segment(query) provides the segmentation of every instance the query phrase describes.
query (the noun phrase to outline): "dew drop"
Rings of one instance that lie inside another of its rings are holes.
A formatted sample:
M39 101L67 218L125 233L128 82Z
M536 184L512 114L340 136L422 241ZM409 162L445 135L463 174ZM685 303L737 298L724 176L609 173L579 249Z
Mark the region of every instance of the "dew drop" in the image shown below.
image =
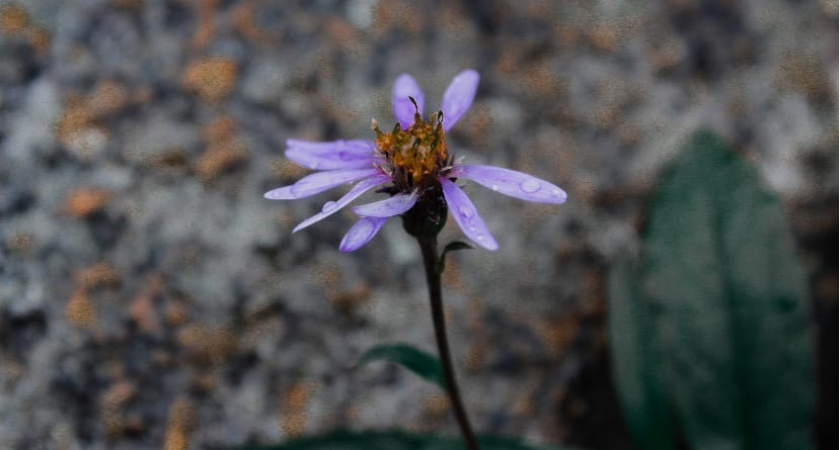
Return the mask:
M473 215L473 214L472 210L464 206L460 206L459 211L460 215L465 219L470 219Z
M499 186L495 184L494 183L491 187L491 188L493 191L497 191L499 190Z
M476 240L478 241L482 241L484 240L484 236L482 235L478 235L477 237L476 235Z
M540 185L538 181L534 179L528 179L520 183L520 189L527 193L532 193L537 191L540 189Z
M334 201L329 201L324 204L322 208L322 212L326 213L331 211L336 208L336 202Z

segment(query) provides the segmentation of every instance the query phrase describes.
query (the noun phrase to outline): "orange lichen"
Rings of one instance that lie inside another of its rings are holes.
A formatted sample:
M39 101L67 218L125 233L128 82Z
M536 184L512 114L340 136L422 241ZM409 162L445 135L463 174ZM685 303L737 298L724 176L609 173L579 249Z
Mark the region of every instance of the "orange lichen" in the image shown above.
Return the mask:
M423 403L423 411L427 416L438 417L443 416L449 413L451 409L450 403L447 396L444 394L438 393L427 398Z
M175 401L170 408L168 417L163 449L166 450L186 450L189 446L189 432L192 427L194 420L194 409L187 399L181 398Z
M183 325L187 320L189 315L187 306L182 300L176 300L167 306L164 312L164 319L166 324L172 327L177 327Z
M101 210L112 196L112 193L108 190L96 188L81 188L70 193L65 202L64 210L70 215L81 218L87 217Z
M178 337L179 344L186 349L190 357L195 361L199 363L205 363L213 365L221 364L236 352L238 344L236 335L229 329L225 327L204 325L198 323L194 323L187 326L179 332Z
M87 111L90 116L95 118L104 117L118 112L128 105L130 97L128 89L121 84L113 80L107 79L98 81L92 93L87 97L87 101L85 106Z
M567 350L577 336L581 318L578 314L567 314L559 317L555 316L542 319L537 323L537 331L544 344L554 354L561 353Z
M270 166L272 175L277 178L285 180L288 179L297 179L307 174L308 170L304 167L284 158L284 159L273 162Z
M409 37L417 37L423 30L423 20L416 20L423 15L423 7L417 3L411 2L403 2L392 0L382 0L377 3L374 10L374 30L376 36L384 35L387 31L396 29L401 31L407 33Z
M137 394L137 387L129 381L125 380L119 380L112 384L100 398L101 417L104 422L104 427L108 436L118 436L126 432L129 424L125 417L123 409L125 404Z
M256 3L252 0L246 0L236 5L232 10L233 24L235 29L245 37L255 42L263 44L267 44L271 42L271 35L256 24L254 19Z
M56 125L58 137L63 142L67 141L70 137L70 135L89 125L92 119L81 96L76 94L70 94L66 100L64 110L61 117Z
M44 28L33 23L27 10L22 6L16 3L11 3L6 5L0 6L0 32L6 35L24 38L37 54L42 54L48 49L49 41L49 34Z
M619 27L615 24L609 23L602 23L593 27L589 32L587 36L591 45L597 50L609 53L613 53L617 51L621 42L621 35Z
M103 408L108 409L118 409L133 398L137 392L136 386L129 381L125 380L119 380L112 384L105 392L102 397Z
M0 31L10 35L16 35L21 34L26 30L29 25L29 14L20 4L13 3L0 7Z
M830 79L819 58L803 55L785 55L782 60L777 78L777 85L784 89L789 89L807 96L812 99L830 98L830 93L832 89L828 80Z
M195 61L188 65L181 78L182 85L188 90L194 92L204 101L208 103L216 103L228 96L234 90L237 70L236 64L233 60L223 57L213 57Z
M327 18L324 22L325 32L331 38L332 42L335 42L344 47L354 43L358 40L359 31L354 26L338 17Z
M138 295L129 305L128 314L132 321L136 323L142 331L152 334L160 331L160 321L155 309L154 299L162 287L162 280L160 276L155 276L146 282Z
M468 345L463 362L467 369L474 372L480 371L486 367L490 352L488 345L484 340L476 340Z
M361 283L349 290L343 290L330 292L328 295L330 299L336 307L342 311L347 312L352 310L370 299L371 293L370 287L367 284Z
M106 262L101 262L75 272L75 278L76 284L85 290L105 286L112 286L117 284L121 281L119 274L114 267Z
M208 180L214 179L228 169L237 165L246 159L247 153L243 145L237 140L230 140L210 145L205 152L201 155L196 163L195 169L198 175L202 178Z
M213 179L247 159L248 154L244 146L235 133L235 125L231 117L221 116L203 128L203 136L208 146L205 152L200 156L195 165L196 174L207 180Z
M84 289L77 289L68 302L65 308L65 317L73 324L80 327L88 329L93 327L96 322L97 314L95 306Z
M311 386L305 382L297 382L286 389L281 398L281 412L282 428L288 437L292 437L297 436L305 432L308 418L306 411L312 392Z
M27 38L30 46L34 49L37 54L44 54L49 49L50 35L48 31L40 27L32 26L27 33Z

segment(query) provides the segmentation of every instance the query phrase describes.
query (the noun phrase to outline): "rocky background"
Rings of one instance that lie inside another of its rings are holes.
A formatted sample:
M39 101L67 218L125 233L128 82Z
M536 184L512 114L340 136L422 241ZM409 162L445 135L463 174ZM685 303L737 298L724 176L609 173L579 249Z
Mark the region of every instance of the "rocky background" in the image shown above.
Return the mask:
M292 182L306 172L282 158L285 139L370 138L370 118L390 123L390 85L399 73L411 72L425 89L428 107L433 109L452 76L467 67L483 74L475 104L449 135L449 145L469 161L512 167L552 181L568 190L571 201L560 207L525 203L473 186L468 189L502 250L461 252L448 261L444 286L452 337L468 407L478 429L541 443L571 443L594 449L630 449L609 379L605 333L605 280L612 256L634 245L659 171L690 133L704 126L721 134L758 167L766 184L782 198L810 275L815 322L819 326L821 401L818 417L821 448L836 448L838 165L837 1L742 0L594 1L439 1L23 0L0 8L0 449L194 449L251 442L270 443L338 428L456 432L441 391L405 371L383 363L353 369L356 358L373 344L399 341L435 349L419 252L394 220L363 250L343 255L336 247L353 220L348 211L292 236L290 230L336 192L297 202L269 202L262 192ZM461 235L451 222L445 231L447 240Z

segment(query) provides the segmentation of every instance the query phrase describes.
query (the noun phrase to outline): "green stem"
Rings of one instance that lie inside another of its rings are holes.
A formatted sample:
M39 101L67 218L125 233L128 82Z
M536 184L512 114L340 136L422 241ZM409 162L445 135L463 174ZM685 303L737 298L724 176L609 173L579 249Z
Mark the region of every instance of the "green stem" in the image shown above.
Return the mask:
M448 395L457 421L467 446L468 450L479 450L478 446L466 412L462 403L458 386L455 376L447 338L442 299L440 274L438 270L437 238L418 237L418 241L422 255L425 268L430 300L432 317L434 325L436 340Z

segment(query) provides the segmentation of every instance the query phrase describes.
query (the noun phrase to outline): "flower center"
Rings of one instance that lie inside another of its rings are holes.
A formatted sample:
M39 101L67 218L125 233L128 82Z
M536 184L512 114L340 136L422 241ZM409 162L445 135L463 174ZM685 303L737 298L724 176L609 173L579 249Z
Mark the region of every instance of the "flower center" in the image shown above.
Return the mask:
M373 127L377 135L374 143L383 161L382 169L391 176L395 187L400 191L406 192L418 188L422 189L438 184L437 178L443 169L451 165L444 136L441 111L433 114L428 122L424 122L419 112L415 112L414 123L404 130L398 122L391 132L383 133L374 120Z

